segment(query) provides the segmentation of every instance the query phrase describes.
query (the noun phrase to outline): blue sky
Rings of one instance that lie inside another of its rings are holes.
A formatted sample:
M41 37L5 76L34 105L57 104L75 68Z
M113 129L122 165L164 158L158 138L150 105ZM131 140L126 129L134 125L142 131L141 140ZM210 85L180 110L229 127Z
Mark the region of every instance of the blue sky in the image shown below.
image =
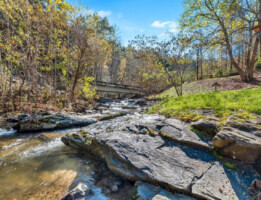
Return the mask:
M70 4L85 7L87 7L93 11L98 12L102 17L106 16L109 20L112 25L116 25L122 44L127 45L129 40L133 40L136 35L141 34L152 35L156 35L162 38L164 37L164 33L169 30L173 32L177 31L177 23L183 10L182 4L182 0L67 0Z

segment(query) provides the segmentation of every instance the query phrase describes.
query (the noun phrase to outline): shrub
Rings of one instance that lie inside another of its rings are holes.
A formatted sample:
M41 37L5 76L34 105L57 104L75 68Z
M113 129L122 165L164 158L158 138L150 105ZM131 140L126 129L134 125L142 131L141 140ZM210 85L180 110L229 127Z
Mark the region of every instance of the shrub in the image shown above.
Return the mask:
M221 69L217 69L216 71L215 69L214 77L222 77L223 75L223 71Z

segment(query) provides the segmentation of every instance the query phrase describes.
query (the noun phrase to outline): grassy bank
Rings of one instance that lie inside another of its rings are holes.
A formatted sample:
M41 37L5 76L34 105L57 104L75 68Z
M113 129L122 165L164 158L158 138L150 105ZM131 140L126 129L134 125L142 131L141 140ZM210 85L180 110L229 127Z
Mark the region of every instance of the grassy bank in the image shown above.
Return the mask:
M254 86L260 86L261 84L261 74L260 72L255 74L255 78L256 80L251 83L246 83L242 82L239 76L234 76L222 78L215 78L196 81L188 83L183 84L183 94L187 95L190 94L200 93L213 92L214 90L213 84L217 82L220 86L217 91L225 91L234 90L245 89L250 88ZM158 98L164 98L177 97L176 93L174 88L173 87L169 89L156 96Z
M205 93L197 94L185 95L181 97L174 97L168 98L164 100L160 103L152 107L148 112L151 113L158 113L166 116L167 117L175 117L181 119L185 121L194 121L202 117L197 110L208 109L212 109L217 117L224 119L233 114L245 115L243 117L251 117L250 113L261 114L261 87L247 89L227 91L223 92L217 92Z

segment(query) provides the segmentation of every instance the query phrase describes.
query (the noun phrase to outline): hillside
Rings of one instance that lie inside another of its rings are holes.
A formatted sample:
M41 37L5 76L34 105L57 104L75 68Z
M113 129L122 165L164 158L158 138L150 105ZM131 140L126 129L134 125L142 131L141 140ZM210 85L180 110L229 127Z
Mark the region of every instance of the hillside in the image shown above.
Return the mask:
M234 76L222 78L217 78L202 80L186 83L183 86L183 93L184 95L189 94L201 93L212 92L214 91L214 87L212 85L216 82L220 84L220 88L218 88L218 91L221 91L236 90L248 88L256 86L261 86L261 74L260 72L255 74L255 81L254 81L250 83L246 83L241 81L239 76ZM159 98L177 97L174 87L171 88L157 95L155 96Z

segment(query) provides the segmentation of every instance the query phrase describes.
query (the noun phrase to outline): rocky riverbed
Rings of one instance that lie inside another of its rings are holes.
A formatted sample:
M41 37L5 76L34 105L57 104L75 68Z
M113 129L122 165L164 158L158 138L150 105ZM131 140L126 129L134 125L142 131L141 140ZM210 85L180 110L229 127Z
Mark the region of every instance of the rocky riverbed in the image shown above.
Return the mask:
M259 187L261 146L260 137L260 125L259 116L252 120L241 121L238 116L230 117L225 125L220 125L218 119L209 117L205 120L190 124L175 119L171 119L158 115L148 115L143 113L149 106L146 101L139 99L137 100L109 101L100 103L94 110L87 110L83 113L44 113L36 115L26 115L8 118L9 124L0 130L0 175L3 186L0 198L17 199L27 199L31 198L46 199L139 199L143 200L172 199L220 199L224 200L241 199L259 199L261 191ZM6 129L10 126L14 129Z

